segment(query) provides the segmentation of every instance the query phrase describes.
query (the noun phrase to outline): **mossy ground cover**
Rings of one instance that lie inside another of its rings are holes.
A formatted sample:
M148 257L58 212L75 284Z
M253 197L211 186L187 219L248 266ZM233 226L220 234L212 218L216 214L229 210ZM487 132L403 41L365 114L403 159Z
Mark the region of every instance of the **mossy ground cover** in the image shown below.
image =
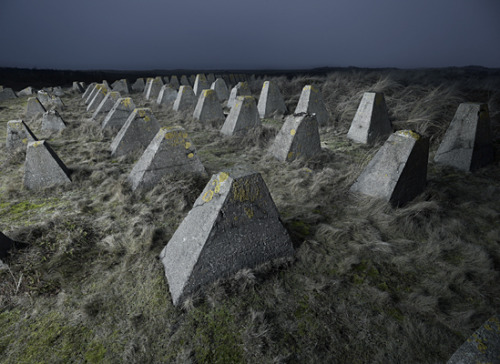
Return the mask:
M23 189L24 155L0 153L0 230L21 244L4 260L9 266L0 272L0 361L8 363L39 362L204 362L291 363L444 362L480 324L499 310L500 229L497 224L500 212L499 122L500 118L500 74L479 74L450 71L343 71L320 77L276 78L290 111L294 109L303 86L312 83L320 87L332 119L320 129L323 152L316 157L283 165L266 153L284 120L265 119L262 127L243 137L222 137L217 127L200 125L187 113L178 113L143 99L142 94L131 94L137 107L151 107L161 126L181 125L186 129L208 173L206 177L183 175L168 176L148 192L132 192L126 179L140 153L113 159L108 149L113 136L103 132L91 121L80 95L68 92L62 98L67 107L60 112L69 127L60 133L41 132L39 119L25 120L39 138L47 139L64 163L72 170L72 184L35 192ZM261 172L295 246L295 258L243 270L189 298L182 307L173 307L158 256L214 172L240 163ZM460 101L488 102L497 157L495 164L469 175L430 163L426 190L408 205L396 209L383 202L348 193L351 185L381 145L361 146L344 137L365 90L384 91L392 123L398 129L411 128L431 137L431 159ZM0 133L5 134L7 120L22 118L27 97L0 103ZM250 83L254 96L258 96L264 79L258 78Z

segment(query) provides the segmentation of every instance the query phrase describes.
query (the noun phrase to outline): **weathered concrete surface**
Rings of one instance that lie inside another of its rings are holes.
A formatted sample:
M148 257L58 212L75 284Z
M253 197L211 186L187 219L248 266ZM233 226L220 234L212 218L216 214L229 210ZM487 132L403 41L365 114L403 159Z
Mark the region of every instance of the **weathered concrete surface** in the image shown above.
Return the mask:
M122 98L121 97L120 93L116 91L111 91L106 94L101 102L95 110L92 116L92 120L97 120L100 114L108 113L113 107L118 99Z
M126 79L122 79L115 81L112 85L112 90L118 92L122 94L130 94L132 90L132 89L128 80Z
M132 190L141 189L149 189L153 187L160 181L162 177L168 174L175 174L185 172L199 174L205 174L205 170L196 153L196 150L187 133L182 127L163 127L158 132L145 151L139 160L134 166L128 178L129 183L131 184Z
M143 92L144 97L146 97L146 95L148 91L151 87L152 81L153 83L154 78L150 77L148 78L147 78L145 82L145 86Z
M6 147L7 151L13 151L19 149L25 150L29 142L37 141L38 140L34 134L24 122L23 120L10 120L7 124L7 128Z
M284 101L283 97L278 87L274 81L265 81L262 88L258 102L257 107L260 118L267 118L271 117L275 115L282 115L287 112L287 108Z
M213 73L209 73L206 78L208 83L211 84L212 84L215 80L216 79L214 74Z
M43 90L40 90L38 91L36 96L45 108L50 101L51 99L51 96L47 91Z
M169 77L167 76L163 76L162 81L163 79L164 85L166 84L169 84Z
M294 252L291 240L280 220L279 214L264 181L259 173L236 168L213 175L193 207L160 254L174 305L179 305L191 294L218 279L227 277L244 268L251 268L273 259L292 256Z
M315 116L306 114L300 115L292 115L288 116L270 148L269 153L282 162L290 162L298 158L309 158L321 152L321 146L318 125Z
M392 133L392 126L389 120L387 109L383 93L365 92L350 127L347 137L358 143L371 144L381 137L381 140Z
M203 90L208 89L210 89L210 85L207 80L204 74L197 74L194 82L193 89L194 92L196 96L199 96Z
M146 90L146 93L145 98L148 100L157 100L158 96L163 85L163 80L158 76L148 83Z
M131 89L132 91L137 92L144 92L145 87L145 83L143 78L137 78L133 85L132 83Z
M50 109L55 109L64 110L66 106L60 97L54 95L50 95L49 101L48 101L46 105L44 105L47 110Z
M49 110L43 114L42 121L41 130L59 131L64 129L68 126L67 125L60 115L56 110Z
M218 78L212 83L210 88L215 91L218 98L220 102L222 102L228 100L229 96L229 90L227 86L225 81L221 78Z
M232 85L236 85L238 81L236 79L234 74L229 74L229 84Z
M500 315L496 314L485 322L475 333L471 335L463 345L459 348L457 350L447 362L447 364L453 364L500 363Z
M428 139L412 131L405 130L395 132L391 135L369 163L353 185L350 190L353 192L360 193L385 200L396 206L403 205L410 201L418 195L425 189L426 183L429 147Z
M95 111L100 104L103 100L106 95L109 91L109 89L104 86L96 86L97 90L98 89L93 98L89 103L87 107L87 111Z
M11 99L17 98L17 96L15 92L10 88L2 88L2 90L0 90L0 102Z
M96 84L85 101L86 105L90 105L89 104L94 98L99 91L104 88L107 90L109 89L103 84Z
M177 97L178 92L169 84L165 84L161 89L157 99L157 104L163 104L168 106L172 106L175 101Z
M92 92L95 87L97 83L94 82L89 85L88 86L82 96L82 99L85 100L85 104L88 97L89 97L91 92Z
M221 129L221 133L228 136L245 134L249 130L260 126L261 122L256 105L255 100L252 96L238 96L235 104L231 109Z
M194 83L196 78L196 76L192 74L189 76L189 81L192 86L194 87Z
M0 233L0 259L6 258L8 251L15 245L14 241L9 238L1 232ZM1 260L0 261L1 264Z
M193 115L194 118L205 124L221 124L224 122L225 118L222 107L219 102L216 94L214 90L209 89L205 89L201 94L196 105Z
M169 83L175 90L179 90L180 84L178 79L176 75L172 75L170 79Z
M72 90L79 93L84 93L85 91L85 90L82 85L78 81L74 81L72 85Z
M311 85L306 85L303 89L296 108L295 110L295 114L304 113L312 114L316 114L316 118L319 125L325 125L329 118L329 114L324 104L324 103L321 91L318 87Z
M33 94L37 92L33 87L29 86L30 87L27 87L17 93L18 97L27 96L33 95ZM1 100L1 96L0 98Z
M65 95L65 93L61 86L57 86L53 88L53 95L58 96L56 97L61 97Z
M71 183L70 172L64 164L48 144L43 140L28 143L26 155L25 168L23 183L26 188L32 190Z
M176 100L174 101L173 108L174 111L192 110L196 107L197 99L191 87L192 86L188 86L182 85L179 89Z
M104 119L101 125L101 129L116 130L121 129L129 117L136 107L131 97L126 98L121 98L116 101L114 106L108 113Z
M238 96L251 96L251 91L247 83L245 82L239 82L238 84L231 89L230 95L228 100L227 105L228 108L232 108L236 100L237 95ZM234 79L234 74L233 77Z
M492 142L492 135L488 108L487 104L473 103L462 103L458 107L454 117L451 122L438 149L434 158L434 162L445 165L451 166L460 170L467 171L473 171L494 162L494 150Z
M32 117L42 114L46 112L46 110L42 104L40 102L37 97L29 97L28 100L26 108L25 116L29 118Z
M132 113L111 143L111 154L114 156L121 156L137 150L144 150L155 136L161 127L152 112L150 108L137 108Z
M180 82L181 85L188 86L192 87L192 84L191 84L186 76L187 75L181 75Z

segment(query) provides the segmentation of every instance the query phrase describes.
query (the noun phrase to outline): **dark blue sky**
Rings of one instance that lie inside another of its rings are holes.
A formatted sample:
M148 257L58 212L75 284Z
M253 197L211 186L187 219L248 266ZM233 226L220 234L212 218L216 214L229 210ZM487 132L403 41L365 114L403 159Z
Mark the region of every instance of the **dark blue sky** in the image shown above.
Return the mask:
M213 69L306 68L326 66L392 67L408 68L477 65L488 67L500 67L500 0L256 0L248 1L224 0L0 0L0 67L17 67L65 69L173 69L180 68Z

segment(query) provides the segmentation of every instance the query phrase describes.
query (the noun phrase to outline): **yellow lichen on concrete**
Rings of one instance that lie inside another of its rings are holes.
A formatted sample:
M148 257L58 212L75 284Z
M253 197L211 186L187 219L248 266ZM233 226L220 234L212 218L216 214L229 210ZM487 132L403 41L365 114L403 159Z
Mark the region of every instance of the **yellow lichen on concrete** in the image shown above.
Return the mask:
M28 140L29 139L26 138L22 139L22 143L25 144L29 143L28 142Z
M287 160L289 160L293 158L293 152L289 152L287 155Z
M259 198L260 198L260 193L258 189L251 188L250 182L247 178L244 182L239 182L237 181L233 183L232 190L232 196L234 201L243 202L249 201L253 202Z
M190 153L187 155L189 159L193 158L194 156L194 154L192 153Z
M417 133L410 130L401 130L397 132L397 135L403 136L405 137L412 138L416 140L418 140L420 139L420 135Z
M190 148L192 144L190 142L186 142L185 145L185 149L189 149Z
M226 181L229 177L227 173L223 172L220 173L214 178L211 183L213 187L206 192L205 193L202 197L203 202L210 202L215 194L220 192L220 188L222 183Z
M122 105L126 107L130 107L131 103L131 98L123 98L121 102Z
M253 218L254 214L254 212L252 208L245 207L244 210L249 219Z
M296 134L296 130L295 129L291 129L290 134L290 135L294 136Z
M37 141L33 143L32 146L36 148L37 147L43 144L43 141Z

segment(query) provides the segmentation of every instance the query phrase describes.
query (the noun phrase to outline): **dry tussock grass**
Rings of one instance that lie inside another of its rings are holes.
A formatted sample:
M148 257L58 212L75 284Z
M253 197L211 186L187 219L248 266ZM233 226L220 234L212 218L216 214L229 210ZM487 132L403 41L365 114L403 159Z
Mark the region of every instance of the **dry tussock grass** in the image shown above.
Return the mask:
M294 109L305 84L319 85L332 119L320 130L323 152L314 159L282 164L265 154L283 121L269 120L246 136L231 138L220 135L216 126L202 126L188 113L175 113L168 107L144 100L141 94L132 94L137 107L151 107L161 126L181 125L187 130L209 175L200 178L187 175L167 176L149 192L132 192L125 179L141 153L113 159L108 152L112 136L90 120L80 96L69 92L62 98L67 106L61 113L69 127L60 133L42 133L39 120L26 120L38 137L47 139L72 172L73 184L34 192L22 188L24 153L0 154L0 230L25 245L18 245L6 261L10 267L0 273L0 351L3 362L41 361L136 362L352 362L443 362L485 320L500 309L499 286L500 253L499 202L499 163L469 175L430 164L427 190L406 206L396 209L383 202L350 194L348 189L381 145L370 147L353 144L345 136L364 90L383 91L395 128L412 128L431 137L431 158L460 101L481 101L489 104L497 154L500 116L500 76L457 71L344 70L321 76L276 77L290 111ZM261 172L296 247L295 257L240 271L188 299L181 308L173 308L159 255L207 182L210 175L239 163ZM7 120L20 118L27 97L1 104L0 135L5 135ZM255 77L249 85L257 98L264 78Z

